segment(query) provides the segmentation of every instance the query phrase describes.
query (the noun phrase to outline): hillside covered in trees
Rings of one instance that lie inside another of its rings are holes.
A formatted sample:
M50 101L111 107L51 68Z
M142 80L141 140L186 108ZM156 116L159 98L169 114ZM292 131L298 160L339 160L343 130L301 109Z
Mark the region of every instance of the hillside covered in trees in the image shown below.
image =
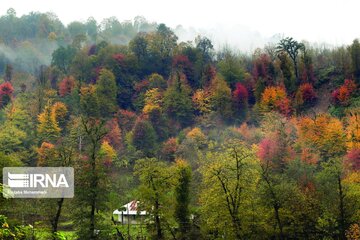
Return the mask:
M150 23L140 16L129 22L120 22L115 18L109 18L100 23L91 18L85 22L73 22L65 27L54 14L32 13L18 18L14 9L10 9L0 19L0 167L19 166L69 166L75 168L75 197L71 199L15 199L0 196L0 239L301 239L360 239L360 43L356 38L351 45L329 48L317 48L306 42L287 37L274 44L270 44L249 54L243 54L226 47L215 51L212 41L205 36L199 36L191 42L180 42L174 31L164 24ZM149 213L142 226L116 224L112 212L132 200L137 200L141 209Z

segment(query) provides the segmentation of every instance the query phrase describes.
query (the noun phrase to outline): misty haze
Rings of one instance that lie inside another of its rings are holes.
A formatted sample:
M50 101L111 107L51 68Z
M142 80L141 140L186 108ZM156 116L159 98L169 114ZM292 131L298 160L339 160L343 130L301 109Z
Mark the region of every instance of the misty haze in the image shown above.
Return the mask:
M96 3L88 1L2 0L0 18L0 240L169 240L287 240L294 239L319 240L360 240L360 50L357 1L305 1L291 3L285 0L219 1L118 1L104 0ZM19 171L27 169L51 177L50 168L60 174L64 168L68 171L69 183L55 189L56 195L47 194L48 186L40 183L35 190L29 173Z

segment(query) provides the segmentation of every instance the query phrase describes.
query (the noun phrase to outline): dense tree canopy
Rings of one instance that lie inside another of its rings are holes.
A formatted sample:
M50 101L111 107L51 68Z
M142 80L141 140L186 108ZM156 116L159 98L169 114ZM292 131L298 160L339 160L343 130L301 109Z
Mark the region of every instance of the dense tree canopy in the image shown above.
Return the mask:
M93 17L84 22L76 21L64 26L54 14L30 13L19 18L12 8L0 20L0 167L15 166L69 166L75 169L75 198L40 201L32 199L7 199L0 195L0 239L275 239L358 239L360 216L360 105L359 89L360 69L360 45L357 39L349 46L322 48L289 37L250 53L237 52L229 47L217 51L213 42L207 36L199 36L188 42L181 42L173 29L164 24L150 23L141 17L121 22L113 16L98 23ZM136 203L138 210L147 212L143 218L134 217L138 224L120 224L113 211L130 202ZM0 191L7 188L0 185Z

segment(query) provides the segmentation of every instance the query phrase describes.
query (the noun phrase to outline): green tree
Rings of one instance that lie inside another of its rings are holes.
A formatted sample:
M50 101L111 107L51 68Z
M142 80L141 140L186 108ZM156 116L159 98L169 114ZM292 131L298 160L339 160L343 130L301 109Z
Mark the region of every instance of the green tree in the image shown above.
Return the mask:
M192 122L193 114L192 100L190 95L191 93L190 87L184 82L184 79L181 79L181 74L175 73L173 77L173 81L172 85L168 88L164 94L164 108L170 118L174 119L180 123L184 126L188 125Z
M2 111L4 114L4 121L0 123L0 152L3 152L16 158L20 161L30 162L34 159L32 157L33 150L32 146L36 141L34 131L35 133L35 125L32 120L27 107L28 99L24 98L20 93L14 100L11 104L7 105Z
M74 160L77 155L77 140L78 136L74 133L76 129L70 129L69 133L70 134L60 139L62 140L55 145L44 142L38 150L39 159L38 157L38 166L53 167L65 167L74 166ZM46 213L44 214L48 219L50 223L53 236L54 240L58 231L58 227L61 215L62 215L65 198L61 198L57 199L50 199L42 203ZM70 126L72 127L77 126L76 122L73 121Z
M64 47L62 46L60 47L52 53L52 66L56 66L61 71L65 74L68 74L70 70L71 65L74 57L76 53L76 49L70 46Z
M182 240L189 239L190 225L190 212L189 208L190 200L190 184L192 175L191 168L186 161L179 159L176 162L175 167L177 178L175 185L175 196L176 200L175 207L175 218L179 226L178 231L179 239Z
M358 39L355 39L352 44L349 48L351 56L352 68L354 77L357 83L360 84L360 44Z
M4 152L0 152L0 168L3 169L5 167L18 167L23 165L23 163L17 158L10 155L5 154ZM1 170L0 175L1 180L3 176L3 172ZM0 199L2 199L2 196L0 196Z
M213 55L213 49L214 51L213 45L210 39L206 37L198 36L197 36L195 40L196 47L200 52L202 56L203 60L205 64L211 62Z
M296 89L296 79L294 79L294 74L291 68L291 63L289 58L286 54L280 53L278 56L278 57L280 61L280 68L282 72L283 80L286 90L291 93L295 91Z
M27 137L26 133L9 122L8 122L4 124L3 124L1 129L0 132L0 151L10 154L9 153L19 152L24 150L24 146L23 144Z
M149 87L152 88L166 89L167 87L167 83L165 79L160 75L156 73L152 73L148 78L149 82Z
M220 61L218 62L219 72L224 78L231 88L235 88L235 84L238 82L242 82L244 78L244 72L242 64L240 58L228 48L225 48L219 55Z
M116 111L117 102L116 104L117 89L115 79L115 77L112 72L106 69L102 69L100 72L99 78L96 84L96 93L100 107L100 112L103 117L110 117L110 115Z
M171 180L172 174L169 168L165 163L154 158L138 159L135 165L135 175L139 177L140 183L138 190L140 202L148 213L149 213L152 219L150 223L152 239L168 239L165 229L171 232L168 221L171 215L172 209L172 203L171 199L172 185Z
M85 24L86 32L87 34L93 42L97 42L96 41L98 34L99 30L97 22L93 17L89 17L91 18L88 18Z
M195 49L187 48L186 52L189 57L190 61L193 61L195 65L194 67L195 69L195 82L198 84L194 84L196 87L201 86L201 87L205 87L207 83L206 74L207 69L209 68L214 56L214 50L213 45L210 39L206 37L198 36L197 36L195 40L196 47Z
M73 21L67 26L67 30L68 30L72 39L73 39L80 35L85 35L86 33L86 25L81 22L77 21Z
M359 217L356 217L356 209L358 209L360 205L359 197L360 193L355 186L357 180L351 180L351 173L344 166L343 159L336 157L338 158L332 158L327 162L322 163L320 171L316 173L316 181L319 191L321 206L323 211L318 222L318 226L321 230L323 235L340 239L346 239L345 233L352 223L359 221Z
M139 33L130 41L129 46L131 50L135 55L136 56L138 61L140 62L144 62L148 56L148 51L147 46L148 48L148 42L146 38L146 34L144 33Z
M253 206L256 204L255 193L259 178L259 174L253 152L243 143L236 140L230 140L221 144L211 144L209 150L205 151L201 156L202 165L200 170L203 180L203 184L200 196L201 210L204 223L206 225L205 229L210 232L215 233L217 232L222 235L227 239L251 239L253 233L251 224L257 224L252 220L257 219Z
M84 48L84 49L76 51L74 55L72 56L71 61L70 68L69 70L71 75L75 77L75 78L78 82L78 85L79 89L81 88L84 83L88 83L91 79L95 79L93 77L93 67L95 63L95 59L93 56L89 56L88 53L87 49Z
M269 212L269 217L268 221L274 222L273 232L269 234L280 239L286 239L289 234L289 216L288 212L289 203L296 194L296 184L288 178L285 172L288 167L288 163L293 160L292 150L293 138L293 127L287 120L276 115L273 114L265 116L262 128L266 131L266 137L259 144L257 154L259 158L260 172L261 180L259 186L259 192L262 200L262 204Z
M105 122L95 118L90 118L82 115L78 126L81 130L83 147L81 151L80 161L75 169L76 183L75 189L77 189L75 202L76 210L74 213L75 224L79 238L84 239L102 239L106 236L101 235L106 233L106 231L101 231L98 235L97 230L107 228L102 212L102 211L108 210L106 204L108 200L109 192L109 180L106 176L107 168L104 163L104 159L101 153L101 148L102 142L107 132L105 126Z
M148 51L151 58L149 63L154 67L152 72L156 72L164 76L168 76L170 72L171 61L175 49L177 45L178 38L171 29L164 24L159 24L156 32L147 35L148 43Z
M210 83L209 89L210 93L210 103L212 107L212 109L220 114L223 118L227 120L231 119L232 115L232 101L231 90L224 79L221 75L218 75L212 79Z
M155 131L153 127L150 122L144 119L139 118L136 122L134 127L132 131L132 143L136 148L137 149L141 151L147 156L154 156L156 151L157 145L157 136Z
M11 81L13 76L13 66L10 64L6 64L5 69L5 73L4 80L7 81Z
M95 92L95 86L93 85L89 85L85 87L85 86L80 89L80 105L81 113L85 116L91 118L100 118L100 107L98 99Z
M287 38L281 39L277 47L277 49L279 53L284 52L290 57L293 63L294 67L295 76L296 76L297 85L301 82L299 82L298 63L298 58L297 60L300 51L304 51L306 49L305 48L304 44L298 42L292 38L288 37Z

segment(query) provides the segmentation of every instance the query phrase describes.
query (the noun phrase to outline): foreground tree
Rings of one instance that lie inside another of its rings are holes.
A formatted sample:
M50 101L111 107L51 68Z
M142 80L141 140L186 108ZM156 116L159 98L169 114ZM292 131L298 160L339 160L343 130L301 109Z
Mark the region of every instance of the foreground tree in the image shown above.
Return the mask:
M168 239L164 229L169 230L172 235L174 234L169 227L168 221L171 216L171 203L170 194L172 189L171 186L171 179L172 175L165 163L153 158L145 158L137 161L135 167L135 175L139 177L140 182L140 186L138 187L139 199L144 208L150 215L152 219L150 223L150 233L153 239Z
M175 185L176 185L175 190L175 196L176 200L175 209L175 218L178 224L178 234L179 238L178 239L182 240L189 239L190 225L190 212L189 208L190 200L190 192L191 172L191 168L185 160L178 159L175 165L176 177L177 177Z
M321 227L322 235L327 235L339 239L346 239L346 230L350 228L351 224L355 223L360 220L355 209L359 209L360 203L359 198L360 194L357 187L359 179L358 173L351 171L348 169L344 168L343 159L335 157L328 160L328 161L321 164L321 169L317 174L317 186L319 189L319 193L321 197L321 205L324 211L320 218L322 222Z
M255 204L254 193L257 184L258 174L253 153L244 143L236 141L230 141L219 146L213 145L207 153L206 151L202 157L203 164L201 171L204 180L203 187L200 197L201 207L207 230L214 233L218 232L225 235L226 239L249 239L255 233L251 231L251 219L256 218L254 214L252 206ZM230 230L227 233L226 229Z
M70 135L63 138L55 145L51 144L52 143L43 142L41 146L38 150L38 166L47 167L66 167L73 166L74 162L74 159L77 155L77 148L76 135ZM43 203L46 210L46 214L45 214L48 218L51 225L51 229L54 239L57 239L56 235L58 232L58 227L63 210L64 203L65 199L63 197L58 199L50 199Z
M108 179L106 175L109 165L105 163L107 159L103 152L102 148L103 141L107 133L106 125L106 120L100 117L99 105L95 90L90 87L81 89L81 107L82 113L79 119L76 127L81 133L79 146L80 158L75 169L75 175L77 178L76 207L75 224L77 227L77 233L80 239L99 239L106 238L106 231L102 231L98 232L99 229L105 229L108 227L101 212L107 209L106 204L108 200Z

